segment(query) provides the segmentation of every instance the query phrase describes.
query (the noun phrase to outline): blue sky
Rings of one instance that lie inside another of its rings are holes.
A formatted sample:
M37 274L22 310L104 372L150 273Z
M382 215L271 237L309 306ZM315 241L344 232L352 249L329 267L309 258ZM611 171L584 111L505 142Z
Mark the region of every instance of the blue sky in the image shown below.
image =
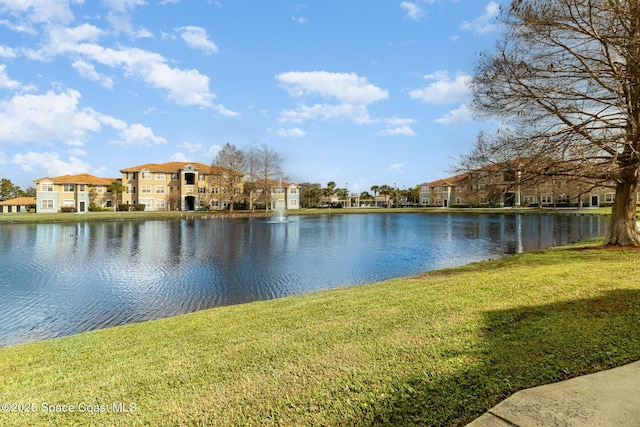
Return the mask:
M383 184L406 188L450 175L456 158L472 148L477 131L487 125L473 121L467 104L470 100L468 84L478 53L491 48L499 32L494 21L503 0L311 0L307 1L217 0L0 0L0 175L25 188L33 185L34 178L86 172L103 177L120 177L119 169L146 163L177 161L211 162L222 145L229 142L242 149L266 144L281 154L285 176L293 182L334 182L356 193Z

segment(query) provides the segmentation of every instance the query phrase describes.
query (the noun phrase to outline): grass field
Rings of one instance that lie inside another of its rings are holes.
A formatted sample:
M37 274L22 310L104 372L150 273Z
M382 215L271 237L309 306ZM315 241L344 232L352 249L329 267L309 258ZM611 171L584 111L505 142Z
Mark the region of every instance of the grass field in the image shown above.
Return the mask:
M517 390L561 380L623 364L640 359L640 250L603 248L598 241L532 253L363 286L351 287L276 300L207 310L173 318L103 330L0 350L1 401L7 403L0 414L0 425L133 425L269 426L464 425ZM30 409L36 412L9 412Z
M31 213L16 213L0 214L0 223L28 223L100 221L155 220L173 219L222 218L232 216L265 216L274 215L273 211L268 212L260 211L251 212L247 211L221 212L191 211L187 212L181 211L166 211L120 212L104 211L102 212L37 214ZM535 214L546 213L593 215L608 215L612 212L610 207L605 208L585 209L562 209L554 210L550 209L518 208L497 209L441 208L343 208L336 209L324 208L291 210L287 211L287 215L324 215L378 213L420 213L443 214L454 213L477 214Z

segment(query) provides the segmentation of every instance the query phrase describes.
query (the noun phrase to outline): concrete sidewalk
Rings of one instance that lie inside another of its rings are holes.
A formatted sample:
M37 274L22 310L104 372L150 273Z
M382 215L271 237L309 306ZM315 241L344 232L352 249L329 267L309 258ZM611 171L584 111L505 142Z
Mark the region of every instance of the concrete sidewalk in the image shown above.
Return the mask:
M566 426L612 427L623 426L640 426L640 361L627 365L564 381L520 391L511 396L468 425L468 427L493 427Z

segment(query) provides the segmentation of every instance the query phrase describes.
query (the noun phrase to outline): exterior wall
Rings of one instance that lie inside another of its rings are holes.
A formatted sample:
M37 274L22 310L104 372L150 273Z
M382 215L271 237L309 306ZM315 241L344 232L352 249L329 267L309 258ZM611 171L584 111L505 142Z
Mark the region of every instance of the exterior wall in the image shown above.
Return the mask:
M113 196L108 190L108 187L113 180L109 178L101 178L86 174L80 174L78 175L68 175L51 178L44 178L36 181L36 212L41 213L55 213L60 211L63 207L74 208L76 212L88 212L92 202L99 206L104 208L110 206Z
M180 210L184 211L200 209L225 209L231 202L231 196L225 192L222 183L222 171L214 169L207 165L196 163L186 163L177 162L157 165L145 165L121 170L124 190L122 197L122 204L144 204L147 211ZM242 194L242 184L241 175L237 174L237 188L233 188L236 194Z
M291 184L286 190L286 209L300 209L300 190L295 184Z
M27 205L35 204L35 197L33 203L26 203L28 204L22 203L12 202L12 200L7 200L0 203L0 213L27 213Z
M614 201L615 189L602 186L591 189L577 180L555 178L533 185L520 185L520 171L507 169L501 170L489 170L475 171L462 175L428 183L420 184L419 197L421 206L434 206L445 207L457 205L475 207L510 207L527 206L550 207L562 206L595 207L602 205L611 205ZM640 191L636 200L640 203Z
M270 206L272 210L284 209L288 210L300 208L300 189L296 184L274 183L270 188L270 195L271 199Z
M55 213L59 211L61 206L60 201L61 186L58 184L54 184L53 181L44 181L36 183L36 196L37 202L36 211L39 213Z

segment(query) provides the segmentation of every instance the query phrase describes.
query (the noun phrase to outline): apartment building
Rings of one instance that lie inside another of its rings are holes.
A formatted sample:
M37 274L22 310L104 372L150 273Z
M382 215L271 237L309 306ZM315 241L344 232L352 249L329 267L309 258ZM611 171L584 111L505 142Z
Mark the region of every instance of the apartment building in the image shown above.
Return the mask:
M177 210L189 211L199 209L211 209L218 210L228 208L229 204L240 201L243 189L242 174L197 162L169 162L160 164L149 163L120 170L124 189L122 196L122 204L144 204L146 211Z
M299 209L300 205L300 198L299 189L296 184L288 183L284 182L280 183L273 182L270 187L271 199L271 208L276 210L281 209L291 210L292 209Z
M91 204L105 208L112 207L115 203L114 195L108 191L109 186L118 178L102 178L86 173L74 175L65 175L51 178L47 177L35 180L36 186L36 213L54 213L64 210L76 212L87 212Z
M36 197L19 197L17 198L0 201L0 213L7 213L28 212L29 207L36 204Z
M569 206L594 207L613 204L615 196L615 191L613 187L601 186L593 187L584 182L569 178L550 177L533 181L523 179L521 172L515 163L507 165L503 164L469 172L430 182L419 184L420 206L449 207L516 207L523 206L546 207ZM640 193L637 200L640 201Z

